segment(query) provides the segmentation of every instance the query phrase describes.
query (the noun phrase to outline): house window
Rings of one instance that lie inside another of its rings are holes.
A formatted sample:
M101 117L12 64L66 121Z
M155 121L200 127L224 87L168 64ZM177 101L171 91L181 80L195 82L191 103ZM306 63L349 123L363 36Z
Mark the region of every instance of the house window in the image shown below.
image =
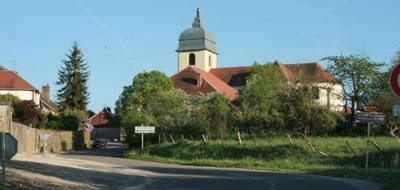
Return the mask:
M318 96L320 95L320 91L318 87L312 87L311 90L311 95L313 99L317 100L321 97Z
M213 66L212 65L212 58L210 54L209 56L209 67Z
M181 79L183 81L190 84L197 85L197 79L189 78L190 77L185 77Z
M189 58L189 65L194 66L195 64L195 55L192 53L190 53Z

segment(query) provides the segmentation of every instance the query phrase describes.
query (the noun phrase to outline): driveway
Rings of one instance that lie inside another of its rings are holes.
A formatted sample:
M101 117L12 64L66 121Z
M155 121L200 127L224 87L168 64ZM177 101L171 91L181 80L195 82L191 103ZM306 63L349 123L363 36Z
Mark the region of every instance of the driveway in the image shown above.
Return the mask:
M26 186L30 189L115 189L178 190L237 190L257 189L270 190L284 190L288 189L305 190L319 189L324 190L376 190L381 188L375 183L359 180L328 177L315 175L299 174L246 170L242 169L186 166L158 163L127 159L121 157L123 152L126 147L117 143L110 143L106 149L93 150L71 153L44 155L36 155L29 157L19 157L10 164L15 175L19 173L28 173L28 177L35 176L34 180L38 181L39 185Z

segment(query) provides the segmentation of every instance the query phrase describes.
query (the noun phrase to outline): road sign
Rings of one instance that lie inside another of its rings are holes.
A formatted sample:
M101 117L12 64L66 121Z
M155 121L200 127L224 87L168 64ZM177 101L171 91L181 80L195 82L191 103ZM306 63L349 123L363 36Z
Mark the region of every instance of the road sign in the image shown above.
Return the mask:
M140 133L141 135L141 149L145 148L144 147L144 134L155 133L155 127L151 126L144 126L143 124L140 126L135 126L135 133Z
M399 64L397 65L396 65L394 69L392 71L390 77L390 84L392 91L396 96L400 97L400 79L399 81L400 77L400 64Z
M5 141L3 141L3 135L0 135L0 146L3 147L3 142L5 142L5 158L6 160L10 160L17 152L18 147L18 143L16 139L9 133L5 133ZM3 151L0 151L0 158L3 158Z
M356 119L361 122L383 122L384 120L384 114L382 113L372 112L374 113L365 112L361 112L356 114Z
M135 133L144 133L146 134L151 133L155 133L155 127L149 126L136 126L135 129Z
M399 117L400 115L400 105L397 105L393 106L393 116Z

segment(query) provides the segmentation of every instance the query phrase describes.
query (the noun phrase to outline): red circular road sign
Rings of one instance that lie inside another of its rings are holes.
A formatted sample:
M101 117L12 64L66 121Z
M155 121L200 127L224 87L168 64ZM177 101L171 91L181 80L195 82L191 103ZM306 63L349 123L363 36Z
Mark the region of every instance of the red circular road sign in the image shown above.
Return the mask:
M390 85L392 90L395 95L400 97L400 86L399 81L400 83L399 79L400 75L400 64L399 64L397 65L396 65L394 69L392 71L390 77Z

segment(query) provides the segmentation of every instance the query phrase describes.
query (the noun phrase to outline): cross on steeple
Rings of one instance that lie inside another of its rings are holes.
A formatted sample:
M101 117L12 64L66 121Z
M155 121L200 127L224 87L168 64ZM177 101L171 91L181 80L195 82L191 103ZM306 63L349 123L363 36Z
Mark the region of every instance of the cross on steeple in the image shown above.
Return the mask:
M196 16L193 22L192 27L202 27L202 25L200 19L200 10L198 7L196 10Z

